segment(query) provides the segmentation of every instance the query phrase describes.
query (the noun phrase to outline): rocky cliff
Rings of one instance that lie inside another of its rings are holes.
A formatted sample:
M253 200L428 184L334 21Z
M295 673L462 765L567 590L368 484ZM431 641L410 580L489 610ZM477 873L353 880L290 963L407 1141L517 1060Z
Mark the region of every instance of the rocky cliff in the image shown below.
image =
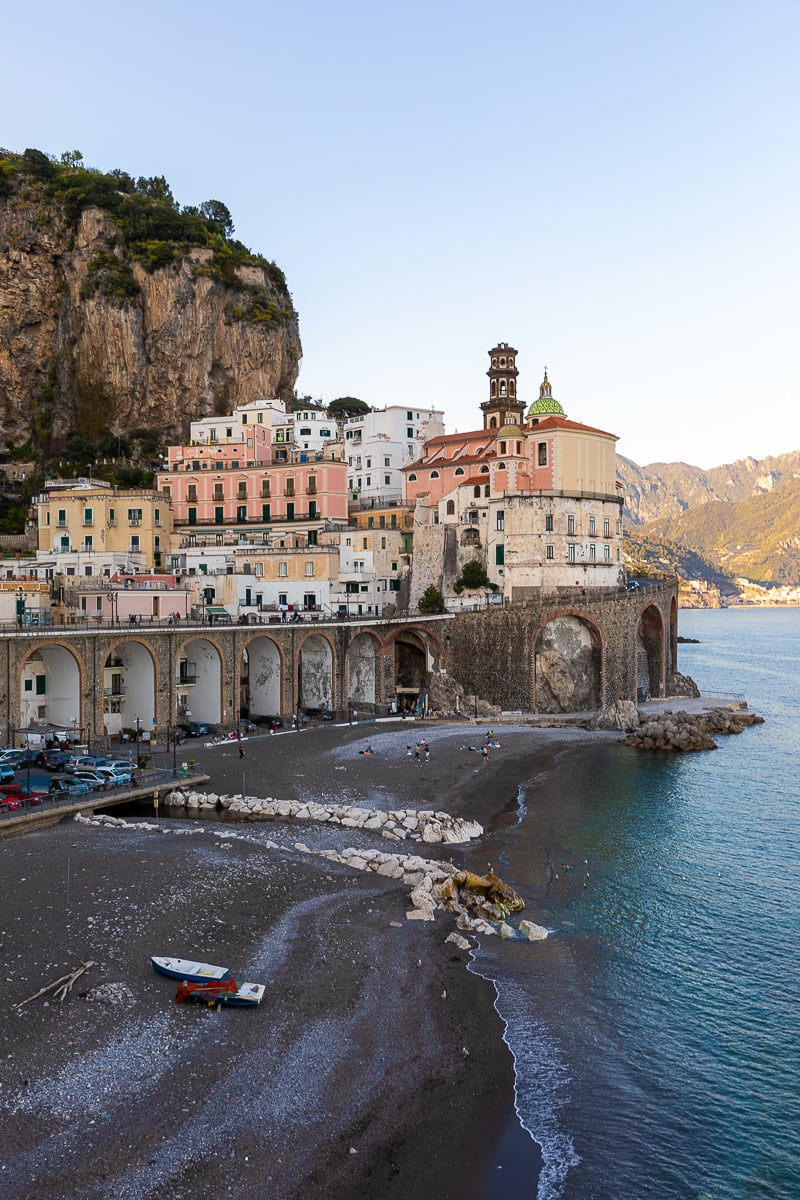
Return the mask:
M258 398L291 397L302 354L297 319L281 270L223 235L195 209L179 212L170 195L168 204L141 195L127 176L102 206L90 203L96 180L109 181L109 176L54 167L41 178L29 172L24 157L0 151L0 402L0 440L16 446L29 440L46 455L72 431L97 439L102 433L125 434L137 428L157 429L165 441L186 435L190 419L229 412L235 404ZM173 238L149 237L148 218L161 220L166 212L175 227ZM135 227L140 240L133 244L130 231Z

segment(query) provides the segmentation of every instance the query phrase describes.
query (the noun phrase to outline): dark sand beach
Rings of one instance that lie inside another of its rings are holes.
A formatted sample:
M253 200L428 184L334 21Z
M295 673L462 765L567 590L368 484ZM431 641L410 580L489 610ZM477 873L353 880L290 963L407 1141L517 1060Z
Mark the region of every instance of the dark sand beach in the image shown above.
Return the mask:
M441 912L432 923L406 921L407 891L402 884L295 851L298 840L314 848L365 845L463 861L490 852L491 837L468 848L397 845L365 832L276 822L163 818L155 828L103 828L67 821L1 840L0 1194L4 1200L86 1198L203 1200L207 1197L290 1198L514 1197L534 1195L539 1151L514 1117L513 1070L491 984L466 971L467 952L444 942L455 921ZM403 724L317 729L248 741L244 760L233 745L195 748L217 793L246 792L283 798L334 799L380 807L433 807L476 817L486 826L513 802L518 784L543 769L570 736L563 731L504 731L488 765L465 746L482 744L483 731L470 727ZM151 954L175 955L228 965L237 979L267 984L264 1003L253 1011L174 1004L175 985L150 969ZM12 1006L87 960L94 963L61 1005L47 995L13 1011ZM405 745L425 735L431 744L430 763L407 757ZM126 1003L106 1003L96 990L120 983ZM357 754L371 742L375 755Z

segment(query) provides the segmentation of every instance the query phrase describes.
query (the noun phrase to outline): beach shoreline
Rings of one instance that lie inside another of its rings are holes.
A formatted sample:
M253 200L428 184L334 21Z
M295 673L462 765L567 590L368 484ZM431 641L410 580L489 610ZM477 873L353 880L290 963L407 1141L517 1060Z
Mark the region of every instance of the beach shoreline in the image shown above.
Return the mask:
M455 922L441 912L432 923L408 922L406 889L396 882L301 854L294 843L348 845L354 831L250 821L153 821L150 829L89 827L69 821L1 841L4 970L0 1000L8 1016L0 1036L0 1133L5 1149L0 1185L7 1199L78 1196L149 1197L343 1197L358 1200L432 1194L469 1200L532 1195L540 1158L514 1114L514 1072L490 982L466 970L467 951L444 943ZM401 726L322 729L249 741L244 763L233 745L203 749L210 790L298 798L336 796L349 803L442 809L487 822L513 806L519 784L544 769L574 736L563 730L499 731L502 746L486 765L468 748L482 733L474 728L405 723ZM176 1005L172 985L149 970L149 955L161 953L221 962L268 986L264 1004L253 1012ZM97 961L62 1006L42 998L11 1012L11 1006L82 961ZM374 839L381 849L473 860L483 847L397 845ZM95 988L110 981L127 985L133 1003L113 1007L92 998ZM507 1175L495 1194L508 1154L520 1161L526 1188L517 1192ZM430 763L409 758L405 747L424 736L431 746ZM371 740L376 755L358 755Z

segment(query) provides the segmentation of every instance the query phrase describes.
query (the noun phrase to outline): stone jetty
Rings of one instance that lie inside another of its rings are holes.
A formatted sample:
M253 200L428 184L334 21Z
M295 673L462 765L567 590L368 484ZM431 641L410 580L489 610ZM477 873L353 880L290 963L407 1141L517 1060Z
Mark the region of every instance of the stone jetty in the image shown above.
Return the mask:
M713 735L728 735L741 733L745 727L763 723L763 718L745 709L734 709L727 707L718 707L699 713L689 713L683 710L676 712L668 710L657 716L639 713L640 725L628 731L623 744L642 750L658 750L690 752L718 748Z

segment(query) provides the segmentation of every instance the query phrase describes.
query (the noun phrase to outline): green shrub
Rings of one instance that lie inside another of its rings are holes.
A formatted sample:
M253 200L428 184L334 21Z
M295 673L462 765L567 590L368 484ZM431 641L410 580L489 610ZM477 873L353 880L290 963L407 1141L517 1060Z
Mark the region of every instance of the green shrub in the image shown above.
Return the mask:
M425 614L430 614L443 613L445 610L444 599L440 590L433 585L430 585L423 594L420 599L418 605L419 612Z

